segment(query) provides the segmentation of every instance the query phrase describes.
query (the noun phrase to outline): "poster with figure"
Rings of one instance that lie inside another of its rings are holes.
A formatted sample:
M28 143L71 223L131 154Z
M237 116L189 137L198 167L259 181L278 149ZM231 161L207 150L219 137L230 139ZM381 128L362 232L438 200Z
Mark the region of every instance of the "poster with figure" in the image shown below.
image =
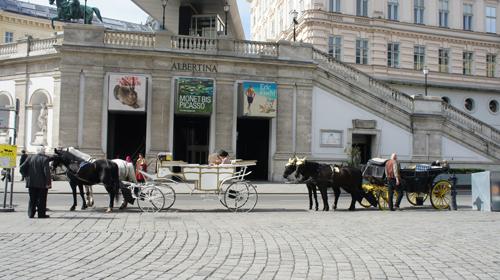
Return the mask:
M491 189L491 210L494 211L500 211L500 172L495 171L491 171L490 173Z
M110 74L109 77L108 100L108 110L113 111L129 111L144 112L146 111L148 79L145 75L127 74Z
M12 168L16 167L17 146L13 145L2 144L1 146L0 144L0 168Z
M243 100L242 104L243 108L243 115L250 117L265 117L272 118L276 117L277 111L277 87L276 83L252 82L243 82L242 87L242 92L241 96Z
M177 78L177 90L176 113L184 113L207 114L212 113L213 98L214 92L214 82L212 79L192 78Z
M484 172L480 172L471 174L471 196L472 202L471 200L473 210L487 212L491 211L491 204L490 181L490 174L489 170Z

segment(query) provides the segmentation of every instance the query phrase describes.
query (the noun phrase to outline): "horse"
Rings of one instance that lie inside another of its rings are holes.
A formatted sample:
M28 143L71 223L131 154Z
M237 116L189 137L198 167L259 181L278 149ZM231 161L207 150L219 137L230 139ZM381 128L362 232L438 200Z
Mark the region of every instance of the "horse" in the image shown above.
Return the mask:
M312 210L313 206L313 201L312 199L314 195L315 209L317 212L319 207L318 205L317 194L317 189L315 183L311 181L307 182L306 181L307 190L308 188L309 206L309 210ZM295 172L297 167L296 164L298 158L296 157L292 158L289 158L288 162L285 166L285 169L283 175L283 177L286 181L290 175Z
M52 158L52 168L55 170L59 165L64 165L66 169L66 173L73 191L74 199L76 201L76 186L91 185L102 183L109 195L109 205L105 212L111 212L113 208L115 199L118 200L120 187L119 172L117 164L109 160L92 160L86 161L80 157L80 152L73 148L69 148L65 149L54 149L54 155Z
M332 187L335 196L333 209L336 209L340 193L340 189L343 189L351 195L351 202L349 210L354 212L356 200L360 202L364 197L374 206L378 205L375 198L372 193L365 193L362 188L362 171L354 167L344 166L329 165L306 160L306 158L297 160L296 178L300 181L310 177L312 181L314 181L320 190L324 204L323 211L328 211L329 209L327 193L327 188Z
M69 21L73 19L84 19L84 24L91 24L92 22L94 12L98 19L103 22L99 9L95 7L86 6L80 4L79 0L72 0L71 2L68 0L49 0L49 4L52 5L56 2L57 9L58 15L51 19L51 25L53 29L55 28L54 23L55 20Z

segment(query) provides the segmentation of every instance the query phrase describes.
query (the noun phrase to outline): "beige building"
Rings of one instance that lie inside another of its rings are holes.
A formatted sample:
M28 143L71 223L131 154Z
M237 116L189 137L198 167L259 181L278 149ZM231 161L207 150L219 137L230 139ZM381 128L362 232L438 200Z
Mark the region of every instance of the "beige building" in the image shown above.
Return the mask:
M251 9L252 35L255 40L274 41L282 39L293 40L293 10L297 11L296 32L296 40L309 43L338 59L378 79L386 81L407 94L425 94L425 78L422 70L426 67L429 71L427 77L428 95L440 96L447 102L461 110L500 129L500 35L500 1L466 0L328 0L299 0L283 1L251 0Z

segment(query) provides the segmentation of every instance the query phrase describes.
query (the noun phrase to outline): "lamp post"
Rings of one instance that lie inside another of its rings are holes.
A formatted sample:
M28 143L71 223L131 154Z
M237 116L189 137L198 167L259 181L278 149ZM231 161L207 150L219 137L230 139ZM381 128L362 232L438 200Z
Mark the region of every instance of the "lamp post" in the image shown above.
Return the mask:
M162 3L163 12L162 21L162 30L165 30L165 11L167 4L167 0L163 0Z
M85 0L84 11L84 24L87 24L87 18L86 20L87 12L87 0Z
M427 82L427 78L429 71L429 70L426 65L425 67L424 65L423 72L425 79L425 96L427 96L427 87L428 89Z
M298 12L295 10L294 10L290 13L292 14L293 22L293 41L296 42L296 26L298 23L297 18L298 16Z
M228 28L227 23L228 17L228 13L230 9L230 6L226 0L224 7L223 7L225 14L225 21L224 25L225 23L224 30L225 36L229 35L228 34Z

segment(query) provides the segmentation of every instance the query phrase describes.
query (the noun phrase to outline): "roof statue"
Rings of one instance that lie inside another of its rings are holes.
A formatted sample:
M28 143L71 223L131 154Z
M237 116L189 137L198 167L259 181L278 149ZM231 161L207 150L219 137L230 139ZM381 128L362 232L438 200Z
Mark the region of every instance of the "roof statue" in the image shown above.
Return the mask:
M75 19L84 19L84 24L91 24L92 22L94 12L98 18L102 23L103 21L98 8L80 4L79 0L49 0L49 4L52 5L56 2L57 10L57 16L51 19L52 28L54 29L54 20L69 21Z

